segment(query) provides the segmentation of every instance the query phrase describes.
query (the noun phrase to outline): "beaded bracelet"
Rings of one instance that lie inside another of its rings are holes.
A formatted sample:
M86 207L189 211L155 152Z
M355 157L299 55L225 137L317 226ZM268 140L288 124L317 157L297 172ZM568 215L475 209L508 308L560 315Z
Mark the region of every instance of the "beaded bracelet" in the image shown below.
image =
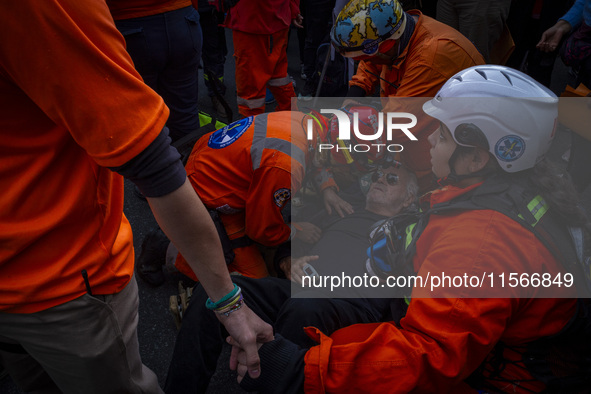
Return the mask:
M227 312L221 313L219 313L227 317L232 313L240 309L241 309L242 306L244 302L242 299L240 302L235 305L229 310Z
M216 302L213 302L209 297L206 301L206 307L211 310L215 310L227 306L237 295L241 294L241 288L235 284L233 284L234 286L233 290Z
M242 296L240 296L239 300L235 303L228 306L224 308L215 310L215 312L221 315L228 316L232 313L240 309L244 303Z

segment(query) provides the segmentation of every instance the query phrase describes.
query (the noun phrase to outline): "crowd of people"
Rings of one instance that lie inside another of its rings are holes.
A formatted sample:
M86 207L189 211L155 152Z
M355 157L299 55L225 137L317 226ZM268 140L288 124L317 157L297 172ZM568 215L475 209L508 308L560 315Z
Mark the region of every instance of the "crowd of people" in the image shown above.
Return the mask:
M546 157L558 129L558 96L549 89L554 61L560 56L580 84L591 88L591 1L471 1L152 0L25 0L0 3L2 14L13 16L0 27L0 162L0 207L0 364L22 391L40 393L205 393L224 344L231 345L230 366L243 390L262 392L589 392L591 385L591 318L588 238L590 226L579 197L588 185L591 142L574 132L567 172ZM175 268L196 285L180 326L164 389L153 372L142 363L137 335L139 299L135 273L154 287L163 283L166 252L176 254ZM200 131L199 66L218 118L231 121L223 67L229 50L234 55L238 120L200 137L185 161L174 144ZM123 211L124 179L131 181L148 204L159 226L142 242L142 254L134 252L131 226ZM333 111L317 110L304 103L321 91L318 84L331 83L327 63L341 57L349 87ZM291 33L298 34L302 78L306 80L295 109L296 90L288 73L287 47ZM382 113L414 114L412 133L384 134ZM454 277L482 279L477 286L424 286L417 279ZM371 284L334 292L316 281L364 277ZM414 286L386 286L392 277L414 277ZM528 278L528 285L504 286L515 275ZM267 91L277 100L273 112L265 112ZM232 46L226 45L225 28L232 32ZM394 152L379 147L389 144L404 148ZM322 43L331 43L325 55L319 56ZM352 147L356 144L369 147L361 153ZM524 32L518 18L533 28ZM380 144L363 144L375 137Z

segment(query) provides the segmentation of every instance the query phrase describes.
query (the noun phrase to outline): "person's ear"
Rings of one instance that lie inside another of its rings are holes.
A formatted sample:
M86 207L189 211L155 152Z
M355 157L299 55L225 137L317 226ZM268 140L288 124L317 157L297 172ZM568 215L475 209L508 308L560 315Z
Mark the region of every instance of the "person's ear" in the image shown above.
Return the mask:
M406 197L402 204L402 209L406 209L407 208L412 204L415 199L415 197L409 195L409 196Z
M468 169L470 173L475 173L485 168L491 158L489 152L481 148L477 147L471 153L471 159L468 164Z

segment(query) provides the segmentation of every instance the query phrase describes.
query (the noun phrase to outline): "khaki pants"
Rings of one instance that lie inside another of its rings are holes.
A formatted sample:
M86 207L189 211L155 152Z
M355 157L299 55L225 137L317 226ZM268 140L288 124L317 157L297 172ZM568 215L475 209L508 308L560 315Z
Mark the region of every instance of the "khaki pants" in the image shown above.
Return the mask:
M22 354L0 351L0 359L13 379L23 391L39 393L162 393L155 374L141 363L137 334L138 310L138 290L136 281L134 277L120 293L103 296L91 296L87 294L64 304L40 312L28 314L16 314L0 313L0 342L20 344L28 354Z

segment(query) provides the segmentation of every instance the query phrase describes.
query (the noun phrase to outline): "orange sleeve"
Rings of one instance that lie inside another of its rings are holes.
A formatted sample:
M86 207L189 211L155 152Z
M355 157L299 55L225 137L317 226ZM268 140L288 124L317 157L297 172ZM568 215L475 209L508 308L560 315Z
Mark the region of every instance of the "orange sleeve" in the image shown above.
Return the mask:
M379 67L370 63L364 61L360 61L356 74L354 75L349 83L350 86L358 86L362 88L366 93L366 95L371 95L374 91L378 83L378 79L375 75L381 75L381 66Z
M291 230L282 215L282 211L291 198L291 176L290 172L278 167L260 167L254 174L253 178L246 202L246 235L253 240L266 246L275 246L288 240Z
M83 2L75 0L41 1L24 0L16 2L4 2L0 8L1 14L14 16L7 19L3 29L12 32L9 37L5 34L0 34L0 63L7 77L20 87L35 104L57 125L69 131L78 144L101 166L114 167L122 165L138 154L154 140L166 122L168 111L161 98L144 84L125 49L124 39L116 29L107 5L103 2ZM31 29L36 29L35 34L31 34Z
M413 134L418 138L419 142L412 142L412 144L427 144L426 140L431 133L439 126L439 121L424 114L422 107L423 103L435 96L438 91L448 78L444 76L433 67L426 64L422 56L412 59L406 59L408 65L398 88L394 96L386 100L383 109L384 112L408 112L417 116L417 124L413 129ZM406 148L410 142L406 136L402 133L394 133L391 142L402 144ZM426 157L427 163L431 157ZM429 164L426 168L431 168Z
M497 341L511 312L511 299L494 300L442 299L418 299L412 301L406 318L402 320L402 328L390 323L353 325L337 331L329 338L320 335L320 345L310 349L306 355L305 380L306 392L320 392L363 391L364 387L370 387L377 392L405 393L412 392L431 392L446 391L459 385L481 363ZM487 319L475 319L474 316L487 316Z
M424 64L413 64L408 59L409 64L406 70L399 86L396 92L396 97L434 97L441 87L448 79L432 67Z
M331 168L317 168L312 171L315 171L314 178L314 183L318 191L322 192L326 189L332 187L338 192L339 188L335 180Z
M407 313L398 326L390 322L370 325L356 325L339 330L327 337L315 331L312 336L321 343L306 353L305 380L306 391L321 392L363 391L366 386L377 392L458 392L464 381L485 359L499 340L518 345L559 332L574 314L576 301L567 298L553 299L529 299L530 289L505 293L505 298L418 298L430 295L415 287ZM450 276L471 272L474 267L488 270L503 269L514 272L529 264L522 251L529 251L532 264L551 260L549 253L537 254L542 245L530 242L534 236L498 213L492 215L500 223L494 224L489 210L457 219L462 225L455 226L448 219L434 217L425 231L416 250L431 248L419 269L419 274L444 272ZM505 371L515 379L525 381L532 378L523 367L512 365ZM512 238L500 235L508 227ZM484 215L489 215L489 224L482 225ZM469 220L480 222L480 226L470 226ZM539 382L532 382L533 388L539 390Z

